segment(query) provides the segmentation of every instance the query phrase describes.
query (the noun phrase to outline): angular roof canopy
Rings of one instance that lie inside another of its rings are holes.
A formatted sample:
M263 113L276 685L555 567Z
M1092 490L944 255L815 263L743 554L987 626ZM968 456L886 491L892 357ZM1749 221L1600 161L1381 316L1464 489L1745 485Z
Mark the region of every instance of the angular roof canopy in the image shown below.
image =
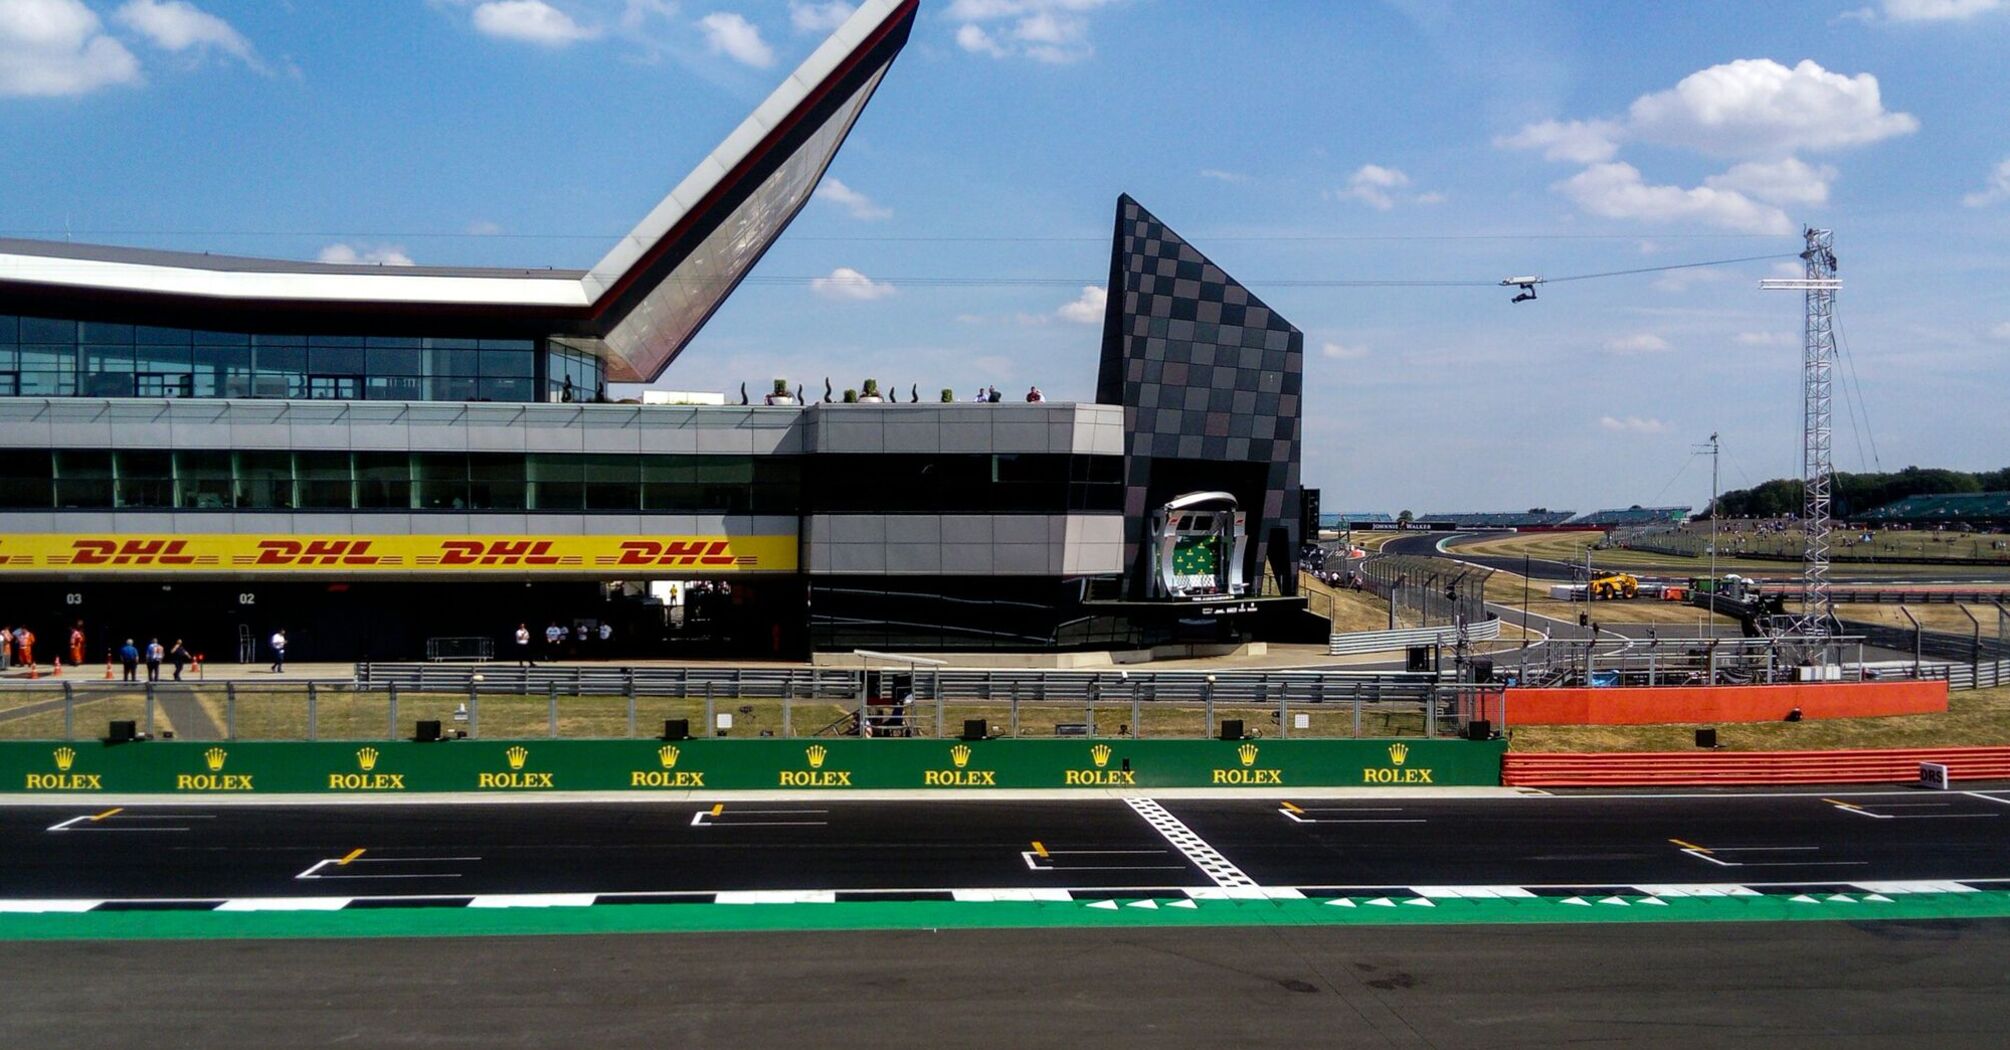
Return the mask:
M260 330L342 331L395 319L404 334L466 334L534 329L605 358L610 381L648 382L659 376L801 210L910 33L919 0L865 0L848 20L590 270L404 267L293 262L0 238L0 312L81 316L165 325Z

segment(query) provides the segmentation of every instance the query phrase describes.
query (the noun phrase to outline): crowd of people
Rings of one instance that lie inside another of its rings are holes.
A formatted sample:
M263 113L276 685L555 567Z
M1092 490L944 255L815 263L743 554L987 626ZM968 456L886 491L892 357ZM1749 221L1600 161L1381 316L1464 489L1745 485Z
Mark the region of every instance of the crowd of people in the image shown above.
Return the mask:
M1301 569L1328 586L1346 589L1361 589L1362 585L1358 569L1349 565L1349 549L1345 547L1329 548L1314 544L1306 544L1301 547L1299 562Z
M570 630L553 619L541 633L543 643L542 656L548 663L567 657L607 655L613 644L614 630L610 623L603 621L594 626L585 621L577 621ZM539 653L536 648L537 637L523 621L514 630L513 643L514 656L520 667L534 667Z

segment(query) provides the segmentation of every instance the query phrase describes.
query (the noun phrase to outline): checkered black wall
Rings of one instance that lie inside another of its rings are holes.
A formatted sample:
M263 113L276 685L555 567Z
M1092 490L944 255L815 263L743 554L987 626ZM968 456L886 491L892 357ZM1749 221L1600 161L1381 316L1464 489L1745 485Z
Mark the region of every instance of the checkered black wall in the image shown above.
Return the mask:
M1251 464L1248 476L1261 475L1260 507L1249 503L1253 492L1241 493L1252 543L1244 577L1254 584L1267 557L1289 561L1297 546L1303 334L1126 194L1118 202L1097 400L1126 406L1126 553L1128 597L1143 598L1147 569L1141 557L1153 494L1162 499L1187 476L1220 477L1208 464ZM1285 529L1289 545L1281 552L1269 550L1272 529ZM1277 572L1287 594L1295 592L1295 579L1288 570Z

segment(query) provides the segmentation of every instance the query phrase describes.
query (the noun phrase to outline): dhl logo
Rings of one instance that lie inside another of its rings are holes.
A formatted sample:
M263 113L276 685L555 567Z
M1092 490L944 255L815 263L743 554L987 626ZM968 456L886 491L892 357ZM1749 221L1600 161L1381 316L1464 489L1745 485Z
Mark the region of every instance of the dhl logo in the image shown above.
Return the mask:
M195 563L194 555L185 553L187 540L156 540L134 539L121 541L106 539L78 539L72 541L70 563L79 566L102 565L191 565Z
M440 543L441 553L438 564L442 566L472 566L476 565L533 566L558 565L560 557L551 553L552 541L515 541L445 540Z
M614 563L618 565L639 566L733 566L740 560L728 552L728 541L625 541L620 544L621 554Z
M368 553L372 542L368 540L318 540L306 541L269 539L257 541L258 554L251 564L262 566L377 565L382 560L380 556Z

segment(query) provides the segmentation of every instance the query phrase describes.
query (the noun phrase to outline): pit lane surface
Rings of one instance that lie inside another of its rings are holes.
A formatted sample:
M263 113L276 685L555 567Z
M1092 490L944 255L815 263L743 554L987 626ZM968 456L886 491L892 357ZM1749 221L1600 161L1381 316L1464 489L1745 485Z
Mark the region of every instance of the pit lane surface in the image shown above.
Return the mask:
M1698 883L1770 886L2010 879L2010 791L1900 792L1640 794L1448 799L1396 794L1377 798L912 802L824 800L708 803L274 806L29 806L0 808L0 901L224 901L245 898L446 898L531 894L630 895L791 891L889 891L935 893L993 888L1065 891L1222 887L1637 886Z

